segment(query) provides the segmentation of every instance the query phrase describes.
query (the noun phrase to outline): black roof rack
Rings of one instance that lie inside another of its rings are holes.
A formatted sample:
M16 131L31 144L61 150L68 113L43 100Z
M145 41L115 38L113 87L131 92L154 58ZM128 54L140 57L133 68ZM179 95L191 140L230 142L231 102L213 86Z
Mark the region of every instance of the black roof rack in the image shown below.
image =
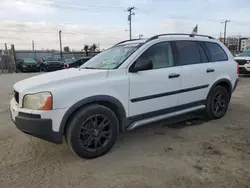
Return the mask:
M208 37L210 39L215 39L212 37L207 35L193 34L178 33L168 33L166 34L162 34L156 35L148 39L146 42L148 42L152 40L156 39L162 36L169 36L178 35L176 36L180 35L193 37L197 36L204 37Z
M130 40L125 40L118 43L114 45L114 46L127 42L131 41L142 40L140 39L132 39Z

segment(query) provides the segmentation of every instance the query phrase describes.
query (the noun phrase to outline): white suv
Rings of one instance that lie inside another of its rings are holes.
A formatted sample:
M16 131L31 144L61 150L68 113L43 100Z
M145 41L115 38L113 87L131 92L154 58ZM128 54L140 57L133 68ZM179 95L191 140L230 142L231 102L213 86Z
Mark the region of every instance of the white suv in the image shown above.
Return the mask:
M250 50L245 50L247 51L242 52L239 56L235 57L236 62L238 62L239 66L239 73L242 74L250 74Z
M217 119L223 117L226 113L231 96L237 84L238 76L237 72L238 66L228 49L218 41L211 37L202 35L178 34L165 34L155 36L146 40L134 40L121 42L92 58L79 68L73 68L44 74L20 81L14 85L14 97L10 103L11 116L18 129L26 133L54 143L61 144L64 136L71 150L77 155L84 158L94 158L105 154L112 148L120 132L133 129L139 126L160 120L198 110L204 110L210 119Z

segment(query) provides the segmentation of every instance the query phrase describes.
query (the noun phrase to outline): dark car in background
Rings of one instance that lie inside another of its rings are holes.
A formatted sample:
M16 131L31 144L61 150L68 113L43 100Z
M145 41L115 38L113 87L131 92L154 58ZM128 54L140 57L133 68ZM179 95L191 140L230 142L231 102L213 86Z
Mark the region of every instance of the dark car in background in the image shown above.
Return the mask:
M65 63L65 67L68 68L77 68L84 64L85 63L90 59L92 58L90 57L83 57L79 58L74 60L76 61Z
M25 58L17 60L17 70L21 71L22 72L36 72L40 70L40 64L35 60L31 58Z
M59 58L51 57L45 57L47 58L43 58L40 62L40 71L45 71L43 72L51 71L60 70L64 68L64 63L59 60L57 59Z

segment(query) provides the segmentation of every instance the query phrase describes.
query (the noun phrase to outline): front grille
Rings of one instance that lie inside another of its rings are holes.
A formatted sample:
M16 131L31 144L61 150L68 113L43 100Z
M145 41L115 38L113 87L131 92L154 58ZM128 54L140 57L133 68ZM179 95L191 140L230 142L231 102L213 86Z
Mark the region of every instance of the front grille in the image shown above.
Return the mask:
M14 91L14 97L17 103L19 104L19 93L16 91Z
M236 62L240 65L245 65L246 64L246 60L236 60Z

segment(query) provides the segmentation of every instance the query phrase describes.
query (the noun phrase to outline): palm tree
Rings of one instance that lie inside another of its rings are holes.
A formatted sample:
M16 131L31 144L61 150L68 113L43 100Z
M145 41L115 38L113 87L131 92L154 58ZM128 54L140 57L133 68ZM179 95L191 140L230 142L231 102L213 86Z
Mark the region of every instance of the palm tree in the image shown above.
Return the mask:
M87 57L88 55L89 45L84 45L84 50L86 54Z
M97 49L97 46L94 42L92 45L92 49L94 53Z

